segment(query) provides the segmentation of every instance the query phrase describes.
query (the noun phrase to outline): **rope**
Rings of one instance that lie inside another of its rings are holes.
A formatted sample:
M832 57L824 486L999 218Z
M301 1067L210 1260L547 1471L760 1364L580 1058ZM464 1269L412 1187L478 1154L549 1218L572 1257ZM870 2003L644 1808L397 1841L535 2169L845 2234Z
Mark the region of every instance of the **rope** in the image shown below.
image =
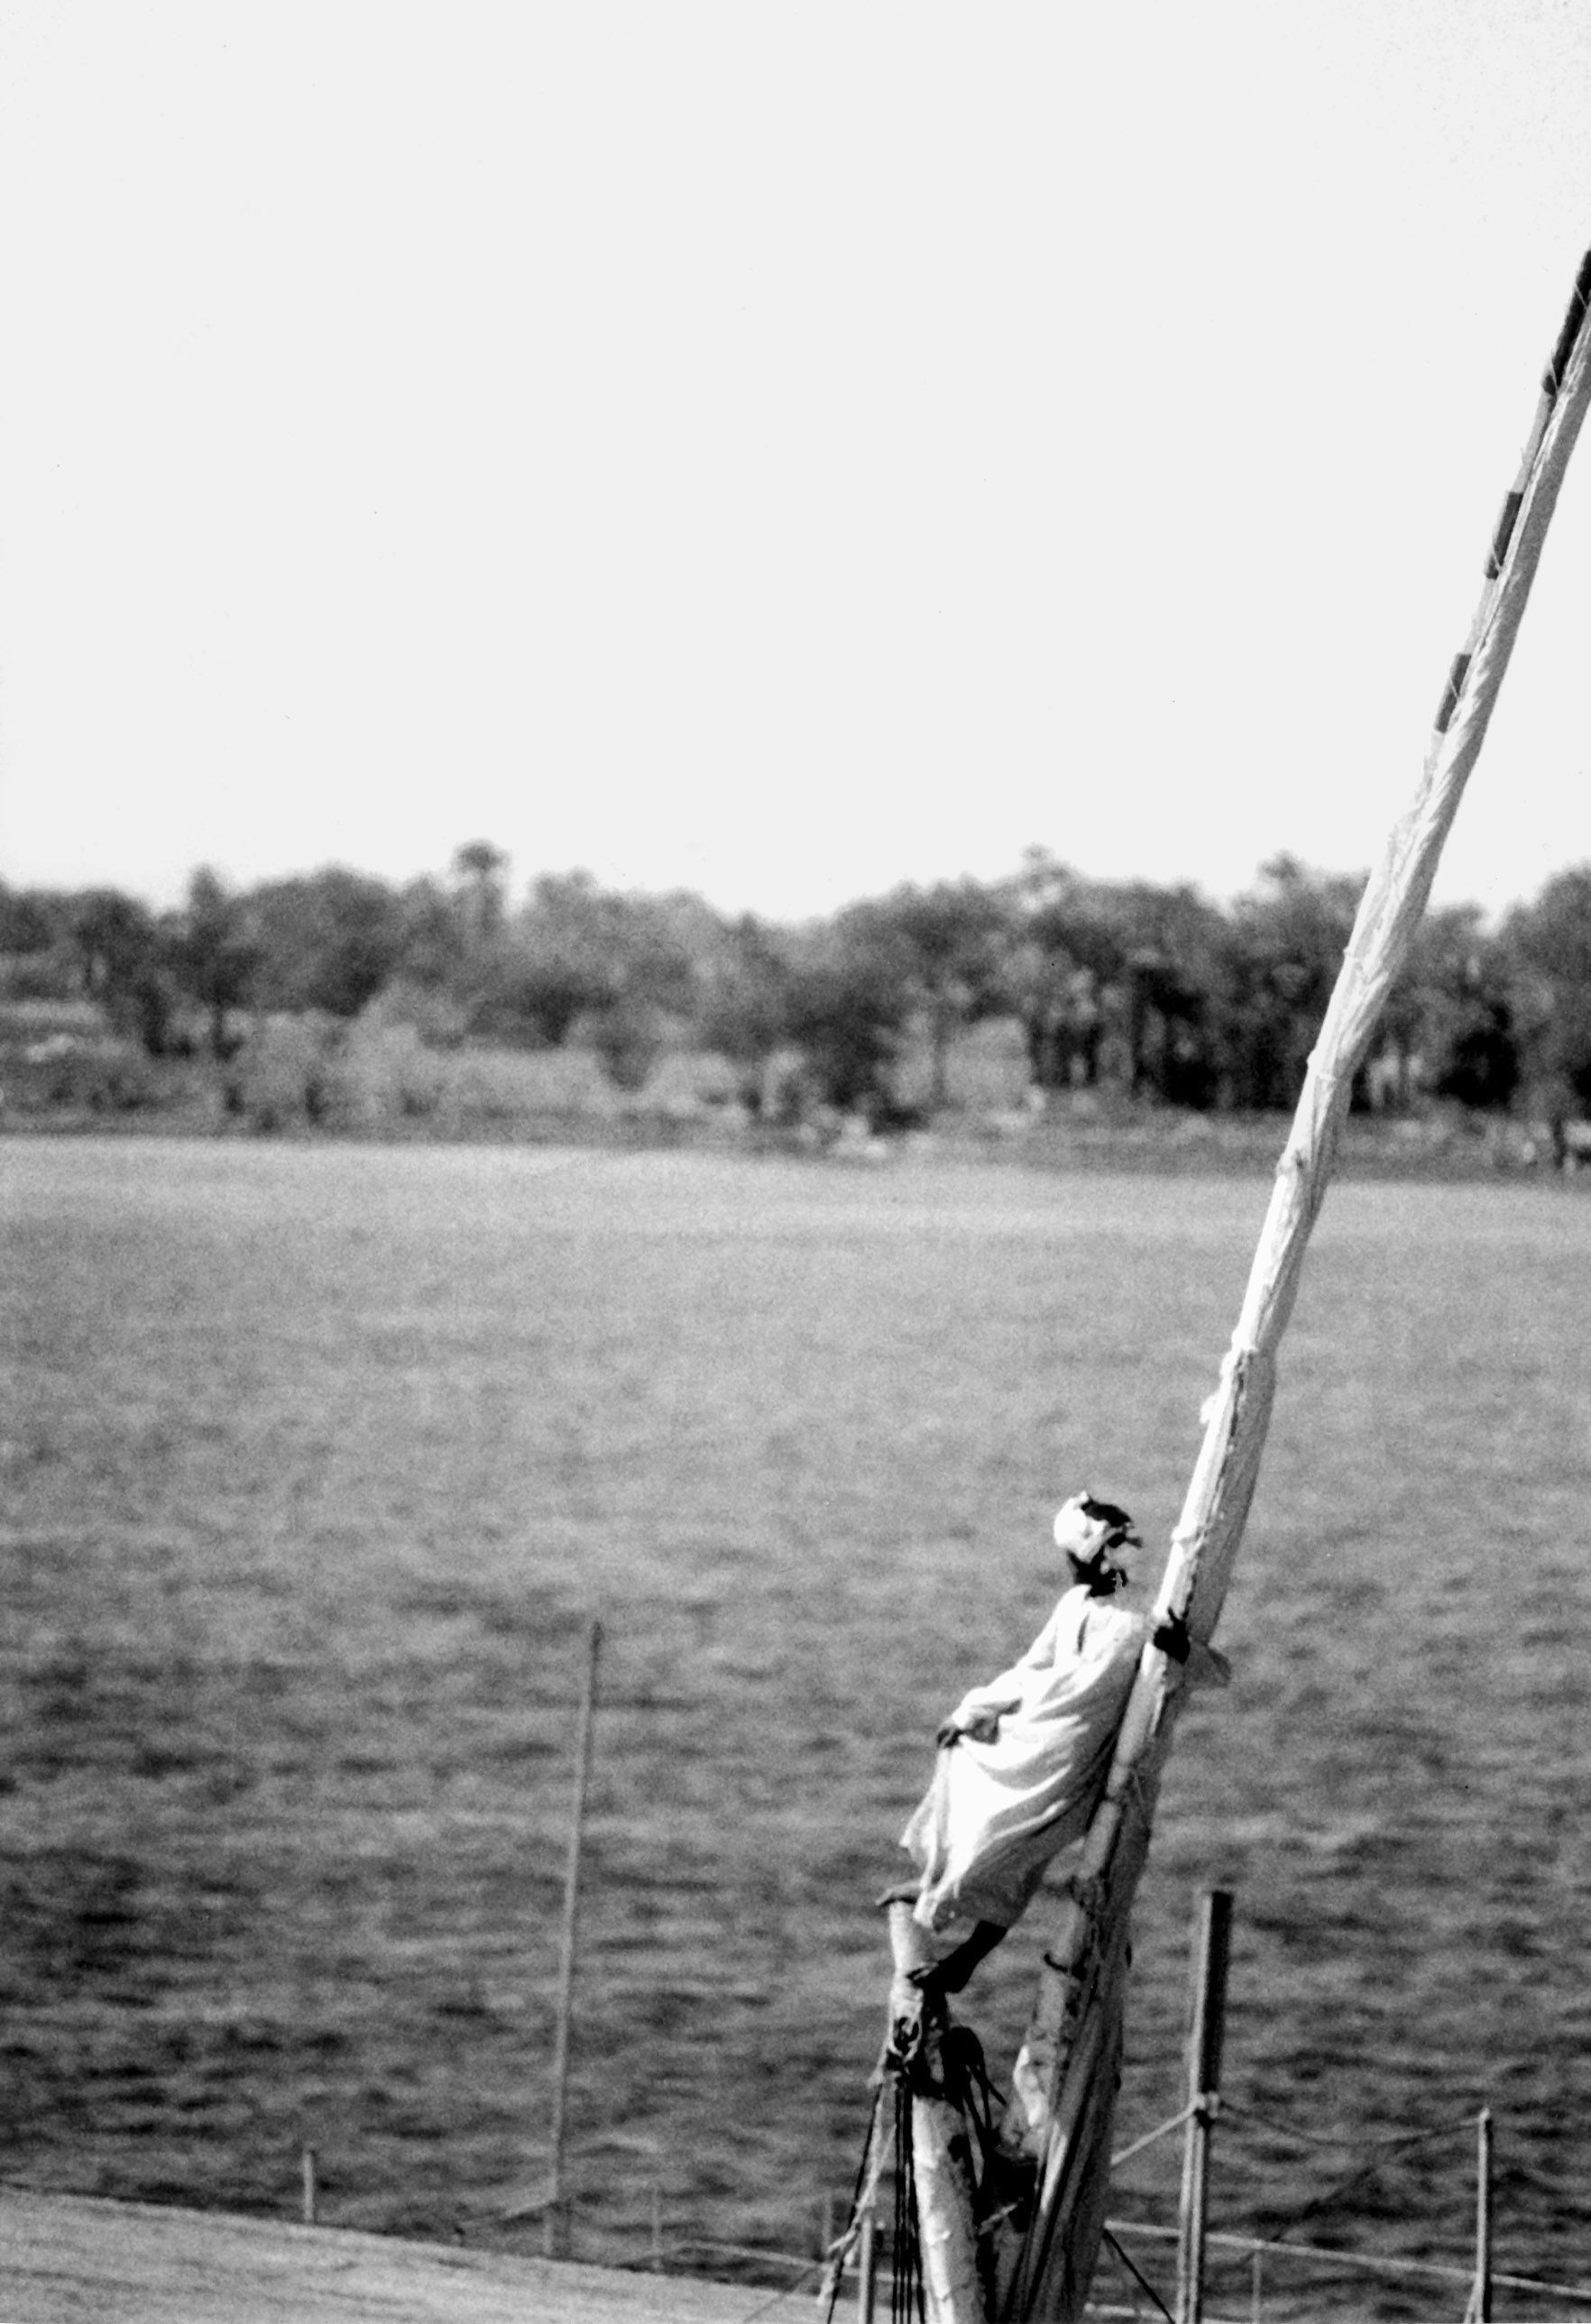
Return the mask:
M884 2088L881 2081L876 2085L846 2226L840 2236L832 2244L825 2256L830 2272L826 2324L832 2324L841 2289L846 2260L858 2236L861 2217L873 2206L883 2168L883 2149L879 2146L875 2137Z
M832 2324L838 2299L845 2258L858 2233L861 2216L874 2202L887 2153L893 2148L895 2167L891 2310L893 2324L926 2324L926 2297L922 2269L913 2137L913 2062L886 2050L846 2227L831 2249L827 2324ZM979 2153L979 2189L987 2188L997 2144L994 2117L1000 2097L988 2074L981 2044L967 2027L947 2028L942 2058L944 2096L964 2119ZM885 2086L893 2092L893 2141L880 2141L877 2131ZM985 2219L980 2230L986 2234L993 2223Z
M1213 2229L1206 2238L1207 2253L1217 2246L1245 2257L1270 2253L1323 2261L1345 2270L1400 2276L1419 2276L1469 2285L1475 2278L1474 2264L1454 2264L1363 2254L1329 2246L1271 2241ZM1494 2288L1525 2291L1591 2302L1591 2284L1568 2284L1493 2271L1490 2281ZM1115 2232L1174 2242L1179 2236L1179 2227L1147 2221L1116 2220Z
M912 2097L905 2074L895 2074L895 2149L896 2160L891 2309L893 2324L926 2324L925 2293L921 2272L920 2226L917 2202L912 2129Z
M1204 2100L1196 2098L1174 2116L1111 2156L1111 2169L1115 2171L1156 2142L1187 2123L1198 2110Z
M1005 2103L990 2078L982 2044L969 2027L956 2024L948 2031L944 2054L946 2098L957 2107L972 2132L979 2154L978 2183L981 2188L988 2183L991 2164L998 2151L995 2114Z
M1371 2159L1288 2216L1272 2236L1260 2239L1266 2248L1282 2242L1293 2229L1328 2210L1354 2189L1376 2174L1383 2161L1399 2153L1451 2138L1460 2131L1474 2132L1474 2116L1420 2131L1387 2135L1371 2140L1303 2132L1244 2107L1223 2107L1223 2119L1237 2116L1318 2149L1349 2145L1371 2148Z
M1463 2133L1474 2134L1476 2117L1472 2115L1426 2130L1387 2135L1369 2139L1360 2133L1326 2134L1311 2132L1280 2121L1245 2105L1223 2098L1220 2110L1223 2128L1233 2122L1252 2122L1276 2134L1322 2148L1351 2146L1360 2150L1369 2147L1383 2152L1434 2142Z
M1465 2122L1447 2122L1432 2131L1409 2131L1369 2141L1375 2149L1368 2162L1306 2204L1290 2215L1277 2232L1263 2239L1267 2247L1282 2242L1295 2227L1302 2227L1306 2219L1314 2219L1369 2178L1374 2178L1387 2157L1406 2147L1429 2147L1439 2138L1452 2138L1455 2130L1475 2130L1475 2116ZM1310 2145L1345 2145L1345 2140L1309 2138ZM1259 2114L1249 2117L1259 2123Z
M1153 2301L1169 2324L1175 2324L1175 2319L1154 2287L1142 2273L1108 2227L1103 2228L1103 2240L1107 2244L1120 2264Z

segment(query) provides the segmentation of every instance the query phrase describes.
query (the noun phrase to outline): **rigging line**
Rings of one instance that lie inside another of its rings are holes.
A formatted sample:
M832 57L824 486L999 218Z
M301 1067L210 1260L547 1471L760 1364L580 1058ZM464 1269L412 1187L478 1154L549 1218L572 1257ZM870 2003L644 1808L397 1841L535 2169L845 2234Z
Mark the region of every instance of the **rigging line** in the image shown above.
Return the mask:
M1475 2272L1473 2261L1462 2265L1373 2255L1306 2243L1278 2243L1222 2231L1213 2231L1207 2236L1207 2255L1216 2246L1246 2256L1268 2253L1327 2261L1350 2271L1438 2278L1458 2283L1471 2283ZM1494 2287L1521 2290L1591 2301L1591 2285L1574 2285L1494 2272L1490 2278ZM1115 2232L1168 2240L1177 2239L1179 2228L1152 2222L1117 2220Z
M847 2249L859 2237L861 2216L868 2211L876 2211L879 2189L885 2169L892 2158L893 2150L893 2126L892 2122L882 2138L875 2136L872 2144L872 2157L865 2183L856 2205L852 2219L845 2239Z
M1110 2167L1114 2172L1154 2143L1187 2123L1201 2107L1206 2101L1201 2098L1190 2102L1177 2114L1111 2156Z
M1377 2158L1365 2164L1289 2216L1283 2226L1271 2237L1263 2239L1266 2248L1270 2247L1286 2236L1291 2228L1325 2211L1367 2179L1374 2177L1381 2165Z
M1233 2099L1222 2098L1221 2117L1224 2127L1235 2121L1252 2123L1282 2135L1321 2148L1373 2147L1382 2152L1432 2142L1475 2131L1475 2116L1471 2115L1432 2128L1416 2132L1383 2135L1371 2139L1355 2131L1337 2135L1311 2132L1283 2122Z
M1175 2319L1154 2287L1142 2273L1119 2243L1107 2226L1103 2230L1103 2238L1124 2267L1152 2301L1169 2324L1175 2324Z
M997 2146L994 2111L1000 2098L988 2074L983 2046L969 2026L953 2028L953 2047L947 2052L947 2091L976 2140L979 2160L978 2184L985 2185ZM952 2090L949 2086L952 2059L957 2087Z
M856 2237L859 2219L865 2206L875 2198L878 2181L882 2175L883 2152L876 2136L884 2087L882 2079L874 2088L874 2098L845 2230L830 2246L825 2258L832 2271L826 2324L832 2324L844 2277L845 2262Z
M893 2324L926 2324L926 2301L921 2264L920 2219L918 2204L913 2132L913 2100L904 2075L896 2075L894 2148L896 2158L891 2304Z

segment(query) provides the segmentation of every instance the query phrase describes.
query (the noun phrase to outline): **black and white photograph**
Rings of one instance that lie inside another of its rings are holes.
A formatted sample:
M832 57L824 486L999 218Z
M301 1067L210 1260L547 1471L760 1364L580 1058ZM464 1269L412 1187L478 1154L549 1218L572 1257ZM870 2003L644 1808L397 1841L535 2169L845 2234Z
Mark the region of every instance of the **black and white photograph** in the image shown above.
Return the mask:
M1577 2324L1591 2301L1591 0L125 0L0 1L0 2324Z

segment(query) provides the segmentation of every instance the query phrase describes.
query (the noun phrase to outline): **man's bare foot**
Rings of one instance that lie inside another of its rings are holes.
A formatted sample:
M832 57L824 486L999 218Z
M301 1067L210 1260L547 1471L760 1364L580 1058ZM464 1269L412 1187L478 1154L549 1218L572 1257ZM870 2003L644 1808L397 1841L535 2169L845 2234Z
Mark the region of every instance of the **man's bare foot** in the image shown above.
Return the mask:
M953 1955L941 1962L928 1964L905 1972L905 1981L920 1992L926 2001L962 1991L969 1978L972 1964L963 1969L957 1967L959 1955Z

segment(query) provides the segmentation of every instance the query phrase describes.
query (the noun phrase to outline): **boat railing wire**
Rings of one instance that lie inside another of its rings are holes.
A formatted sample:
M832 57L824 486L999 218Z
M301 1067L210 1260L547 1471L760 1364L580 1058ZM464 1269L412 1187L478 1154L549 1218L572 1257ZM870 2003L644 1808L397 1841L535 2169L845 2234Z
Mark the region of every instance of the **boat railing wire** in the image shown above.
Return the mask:
M1235 2161L1225 2137L1253 2130L1321 2153L1353 2151L1355 2166L1289 2211L1283 2223L1261 2235L1209 2227L1204 2236L1207 2278L1218 2301L1220 2275L1246 2265L1250 2280L1242 2303L1251 2319L1261 2312L1262 2272L1267 2261L1296 2269L1401 2282L1469 2286L1473 2318L1476 2263L1370 2253L1306 2239L1299 2231L1338 2205L1387 2164L1425 2147L1476 2135L1477 2116L1472 2113L1419 2129L1369 2134L1358 2129L1337 2132L1299 2125L1225 2094L1202 2102L1223 2133L1223 2153ZM874 2138L881 2109L875 2109L846 2224L816 2255L697 2236L667 2236L660 2214L654 2220L652 2267L708 2273L761 2267L786 2277L779 2287L745 2285L753 2300L742 2324L752 2324L794 2296L819 2290L831 2312L856 2279L859 2218L862 2209L887 2204L883 2183L894 2141ZM1105 2225L1105 2248L1133 2285L1132 2308L1091 2300L1090 2315L1142 2317L1148 2311L1170 2318L1175 2308L1127 2247L1177 2244L1179 2226L1148 2218L1113 2216ZM1554 2281L1491 2267L1486 2278L1493 2290L1523 2295L1533 2303L1548 2300L1579 2305L1591 2318L1591 2283ZM1111 2167L1115 2172L1183 2129L1196 2109L1191 2103L1115 2152ZM893 2222L876 2212L879 2312L894 2291ZM1290 2304L1293 2297L1272 2282L1272 2295Z
M1258 2295L1258 2268L1268 2255L1355 2273L1475 2285L1475 2265L1359 2252L1303 2240L1297 2232L1375 2176L1386 2163L1417 2149L1459 2138L1475 2139L1478 2118L1474 2113L1415 2130L1380 2134L1321 2131L1282 2119L1223 2094L1204 2100L1211 2120L1226 2131L1253 2127L1320 2152L1352 2150L1364 2161L1291 2210L1283 2225L1263 2236L1207 2229L1203 2238L1207 2257L1229 2254L1234 2263L1248 2262ZM1106 2225L1106 2241L1118 2261L1163 2314L1172 2312L1123 2246L1122 2237L1176 2243L1180 2227L1159 2222L1113 2218ZM1490 2286L1531 2296L1591 2303L1591 2283L1567 2283L1492 2269L1486 2273ZM1112 2156L1113 2171L1120 2168L1184 2126L1197 2108L1190 2104Z
M1361 2255L1337 2248L1210 2231L1206 2237L1207 2246L1226 2250L1241 2258L1273 2252L1346 2273L1468 2285L1473 2282L1474 2266ZM689 2255L700 2259L735 2256L791 2269L791 2281L763 2296L747 2310L740 2324L752 2324L797 2293L809 2293L828 2271L831 2260L693 2239L672 2247L670 2255L676 2263ZM1105 2233L1117 2255L1161 2314L1170 2317L1173 2311L1119 2246L1121 2236L1174 2241L1179 2230L1159 2223L1121 2220L1109 2222ZM1494 2271L1490 2280L1495 2289L1591 2304L1591 2286L1566 2284ZM1089 2301L1087 2314L1102 2317L1140 2317L1142 2310ZM1214 2310L1209 2310L1206 2324L1218 2324Z

